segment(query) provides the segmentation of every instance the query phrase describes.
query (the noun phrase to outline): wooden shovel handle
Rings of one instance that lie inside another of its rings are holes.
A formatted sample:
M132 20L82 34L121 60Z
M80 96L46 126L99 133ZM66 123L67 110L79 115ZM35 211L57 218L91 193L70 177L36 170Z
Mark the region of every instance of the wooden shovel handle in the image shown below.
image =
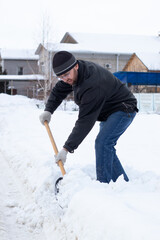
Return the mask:
M51 131L47 121L45 121L44 124L48 133L50 140L54 150L56 156L58 154L58 150L55 142ZM61 160L59 160L58 163L59 166L63 176L66 174L63 164Z

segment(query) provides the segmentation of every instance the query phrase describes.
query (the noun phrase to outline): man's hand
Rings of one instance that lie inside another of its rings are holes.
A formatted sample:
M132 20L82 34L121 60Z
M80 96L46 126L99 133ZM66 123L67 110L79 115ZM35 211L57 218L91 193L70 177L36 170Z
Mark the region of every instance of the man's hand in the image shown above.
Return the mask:
M67 153L68 153L67 149L64 149L64 148L60 151L59 152L55 157L55 161L57 164L60 159L63 163L63 165L66 161L67 157Z
M47 121L49 123L51 119L51 113L47 111L44 111L39 117L41 123L44 125L44 122Z

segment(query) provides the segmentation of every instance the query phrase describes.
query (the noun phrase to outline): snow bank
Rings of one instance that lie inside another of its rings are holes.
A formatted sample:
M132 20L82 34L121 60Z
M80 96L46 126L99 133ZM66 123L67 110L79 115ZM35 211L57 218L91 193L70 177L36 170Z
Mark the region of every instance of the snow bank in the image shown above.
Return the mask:
M35 100L20 96L11 96L0 93L0 151L23 185L26 190L33 200L31 205L26 206L22 204L16 206L17 210L17 222L20 224L25 224L33 230L40 228L45 232L47 239L70 240L116 240L140 239L151 240L159 240L160 231L159 227L160 219L160 165L159 161L160 151L159 145L160 127L159 123L160 119L159 115L152 115L139 114L132 125L128 130L121 138L117 146L117 151L130 179L129 183L124 182L121 176L116 183L106 184L100 183L96 181L94 152L94 140L99 128L98 122L90 133L79 147L74 154L69 154L65 168L67 173L64 177L60 184L60 193L55 197L54 190L54 185L55 181L61 174L59 169L54 162L54 153L51 144L44 126L39 123L39 115L43 110L36 107L42 103ZM76 120L78 115L78 111L67 111L57 110L53 116L50 126L58 148L62 147ZM29 212L33 212L33 219L29 219Z

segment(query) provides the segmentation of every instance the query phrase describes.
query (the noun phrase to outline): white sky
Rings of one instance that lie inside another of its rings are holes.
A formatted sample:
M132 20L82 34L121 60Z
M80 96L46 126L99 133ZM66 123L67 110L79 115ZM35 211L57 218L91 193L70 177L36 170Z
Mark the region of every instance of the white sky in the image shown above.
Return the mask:
M85 32L104 33L127 34L150 35L157 35L160 30L160 16L159 12L160 6L160 0L136 0L132 1L126 0L81 0L77 1L73 0L15 0L0 0L0 48L36 48L43 38L42 30L44 29L45 33L45 40L56 42L60 41L65 32ZM44 22L45 29L42 27Z

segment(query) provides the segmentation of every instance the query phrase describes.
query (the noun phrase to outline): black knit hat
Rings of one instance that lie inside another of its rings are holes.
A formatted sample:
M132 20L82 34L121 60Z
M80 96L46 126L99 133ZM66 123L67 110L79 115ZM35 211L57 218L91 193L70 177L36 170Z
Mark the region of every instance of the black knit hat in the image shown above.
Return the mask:
M57 52L54 56L52 65L53 67L54 73L58 76L59 76L67 72L73 68L77 63L77 61L74 56L70 53L66 51L61 51Z

